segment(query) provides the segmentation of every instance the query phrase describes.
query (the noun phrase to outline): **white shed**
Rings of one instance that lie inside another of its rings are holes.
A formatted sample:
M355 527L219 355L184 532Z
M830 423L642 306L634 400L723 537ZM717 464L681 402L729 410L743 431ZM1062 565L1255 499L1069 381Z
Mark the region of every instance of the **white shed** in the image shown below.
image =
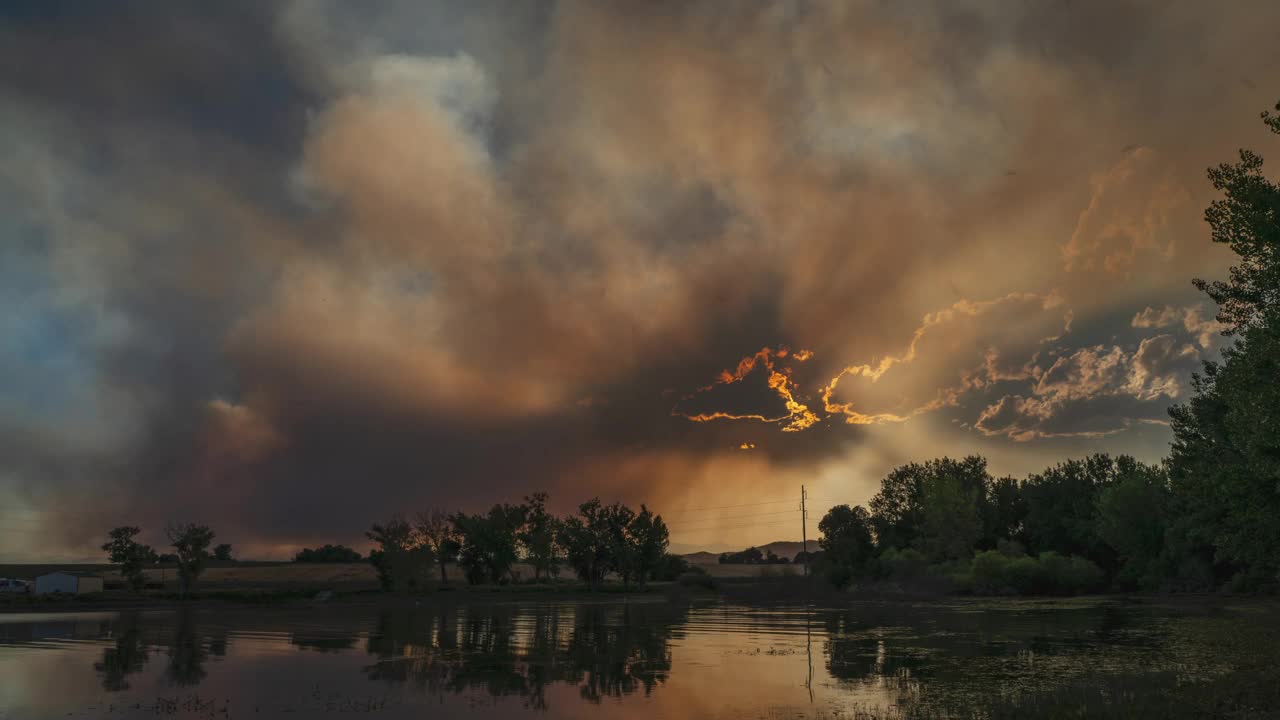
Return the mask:
M35 581L35 594L51 594L55 593L70 594L82 594L103 592L103 577L89 573L57 571L38 576Z

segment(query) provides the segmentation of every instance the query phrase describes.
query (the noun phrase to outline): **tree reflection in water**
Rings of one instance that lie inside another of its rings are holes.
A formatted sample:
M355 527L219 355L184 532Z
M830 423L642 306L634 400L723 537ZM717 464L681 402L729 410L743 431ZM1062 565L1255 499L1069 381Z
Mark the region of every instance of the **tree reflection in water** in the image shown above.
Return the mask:
M115 638L114 644L103 648L101 661L94 663L94 668L100 675L103 689L109 692L118 692L130 689L129 676L142 672L154 652L163 650L168 660L164 673L165 680L176 687L194 687L206 677L205 663L212 657L224 657L227 651L226 629L216 625L211 631L201 632L196 611L189 608L182 608L174 615L172 628L167 632L164 623L144 623L141 614L134 612L122 613L117 620L104 626L104 631Z
M663 604L540 606L519 608L501 605L460 608L449 606L380 613L376 631L369 636L367 650L379 660L365 669L369 678L394 683L412 683L435 695L483 689L489 696L520 696L529 708L546 709L546 688L554 683L576 684L583 698L593 702L643 691L646 695L666 679L671 667L670 641L676 626L684 622L684 612Z
M110 632L115 636L115 644L103 649L102 660L94 665L95 670L100 673L103 690L110 692L117 692L129 689L128 677L142 671L149 659L149 648L143 641L139 620L136 613L123 613Z

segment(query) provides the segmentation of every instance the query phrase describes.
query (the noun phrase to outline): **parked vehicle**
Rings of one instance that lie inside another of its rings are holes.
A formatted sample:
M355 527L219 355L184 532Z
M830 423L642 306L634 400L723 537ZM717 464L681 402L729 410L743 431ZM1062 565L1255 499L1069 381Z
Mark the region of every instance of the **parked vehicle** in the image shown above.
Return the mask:
M0 593L30 593L30 588L29 583L23 580L17 579L12 579L0 578Z

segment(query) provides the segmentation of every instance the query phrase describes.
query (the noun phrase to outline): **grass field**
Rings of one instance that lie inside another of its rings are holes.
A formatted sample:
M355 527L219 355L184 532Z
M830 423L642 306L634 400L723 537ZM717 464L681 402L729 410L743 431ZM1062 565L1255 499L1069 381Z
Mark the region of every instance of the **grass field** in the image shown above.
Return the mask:
M229 563L211 563L199 578L199 587L204 590L284 590L327 589L347 591L377 588L377 575L370 563L306 563L249 561ZM108 587L123 582L120 574L113 566L104 564L31 564L27 565L0 565L0 577L33 580L36 576L56 570L93 572L102 575ZM698 567L717 578L781 577L802 574L802 568L789 565L733 565L714 563L697 563ZM147 570L148 585L160 585L166 590L178 590L176 568L169 566ZM531 567L517 563L515 569L519 576L527 579L534 575ZM458 568L451 566L448 571L451 581L462 583L462 575ZM562 570L561 579L571 579L573 574Z

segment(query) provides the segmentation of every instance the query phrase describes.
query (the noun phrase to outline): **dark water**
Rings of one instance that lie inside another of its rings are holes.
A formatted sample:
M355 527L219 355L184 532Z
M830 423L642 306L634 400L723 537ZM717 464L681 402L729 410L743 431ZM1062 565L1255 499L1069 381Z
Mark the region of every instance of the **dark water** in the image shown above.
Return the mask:
M1280 659L1276 643L1262 640L1276 627L1274 609L1254 606L1170 606L1083 601L922 604L888 603L858 604L839 610L719 605L683 606L657 602L435 604L396 610L325 608L296 610L0 615L0 719L185 717L246 718L371 716L388 718L525 716L634 718L723 717L987 716L991 707L1076 686L1091 687L1101 677L1114 686L1089 702L1166 694L1171 687L1228 674L1236 664Z

